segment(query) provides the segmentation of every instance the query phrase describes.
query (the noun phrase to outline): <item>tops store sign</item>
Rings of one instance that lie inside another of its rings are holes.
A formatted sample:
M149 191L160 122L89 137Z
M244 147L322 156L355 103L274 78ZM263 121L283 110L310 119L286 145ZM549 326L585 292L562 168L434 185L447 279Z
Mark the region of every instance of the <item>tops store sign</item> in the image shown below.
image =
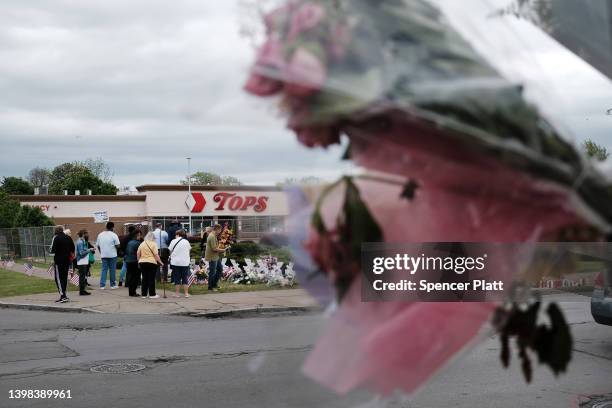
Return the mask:
M238 213L243 212L252 211L256 213L264 213L268 207L268 201L270 197L266 195L254 195L225 192L218 192L213 195L212 200L214 204L213 211L218 212L225 212L229 211ZM187 195L185 202L188 209L191 213L202 213L207 205L207 201L203 193L199 192L193 192Z

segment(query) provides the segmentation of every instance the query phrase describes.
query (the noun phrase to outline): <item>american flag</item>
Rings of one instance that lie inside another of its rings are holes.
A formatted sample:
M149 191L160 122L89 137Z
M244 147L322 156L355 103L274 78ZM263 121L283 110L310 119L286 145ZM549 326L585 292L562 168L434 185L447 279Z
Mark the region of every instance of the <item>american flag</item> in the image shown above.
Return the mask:
M69 280L73 285L78 286L79 286L79 274L77 273L72 273Z
M196 275L197 274L193 273L189 276L188 281L188 287L190 287L196 280Z
M24 268L27 275L30 276L33 274L34 269L32 264L27 262L24 264Z

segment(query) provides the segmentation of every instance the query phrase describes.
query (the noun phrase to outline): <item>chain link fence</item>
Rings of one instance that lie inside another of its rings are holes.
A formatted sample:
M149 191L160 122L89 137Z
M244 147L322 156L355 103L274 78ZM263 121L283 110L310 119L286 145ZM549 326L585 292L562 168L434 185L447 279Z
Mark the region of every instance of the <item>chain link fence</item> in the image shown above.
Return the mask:
M22 259L31 258L35 261L46 262L50 257L49 252L55 227L51 226L44 227L32 227L6 228L0 229L0 258L5 259ZM252 240L257 241L266 234L284 232L284 222L282 217L260 216L262 217L240 217L215 219L195 216L192 222L194 236L199 236L204 228L216 222L222 225L227 224L235 233L239 241L247 241ZM127 227L132 224L137 224L145 232L150 228L154 228L155 223L160 222L167 228L175 217L159 217L149 220L145 223L141 220L136 220L132 222L122 221L117 221L115 230L119 236L127 233ZM90 241L95 241L97 234L104 229L104 224L85 224L74 223L63 225L71 230L71 236L76 240L76 233L83 228L89 229ZM187 217L178 219L187 230L189 225Z
M7 259L32 258L33 260L45 262L49 256L50 245L54 234L54 226L46 226L44 227L10 228L0 229L0 258Z

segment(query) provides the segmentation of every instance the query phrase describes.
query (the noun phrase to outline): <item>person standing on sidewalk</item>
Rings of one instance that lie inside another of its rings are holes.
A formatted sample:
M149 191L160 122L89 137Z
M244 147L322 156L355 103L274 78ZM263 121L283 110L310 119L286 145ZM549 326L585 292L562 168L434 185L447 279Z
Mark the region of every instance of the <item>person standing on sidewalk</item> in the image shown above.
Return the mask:
M88 235L88 231L83 229L78 232L78 239L76 243L76 262L79 275L79 295L90 295L91 293L86 291L86 284L87 274L89 266L89 256L94 250L89 248L88 241L89 237Z
M171 254L170 259L173 280L175 285L175 297L179 297L180 286L182 285L184 289L184 293L186 298L190 297L188 290L189 289L188 280L190 273L190 259L191 245L187 239L186 240L187 235L185 230L182 229L176 232L176 238L171 241L169 248Z
M125 257L126 248L128 243L132 238L136 228L133 224L128 226L127 234L120 237L120 253ZM119 278L119 287L123 286L123 283L126 282L127 287L127 280L126 276L127 272L127 268L126 263L124 258L122 264L122 266Z
M140 296L136 291L138 285L140 273L138 263L138 249L142 242L142 232L139 230L134 230L131 234L131 238L127 244L124 255L124 263L127 269L126 279L126 285L128 288L129 296L134 297Z
M93 265L95 262L95 247L88 241L87 240L88 249L92 250L89 256L89 262L86 275L88 278L91 277L91 269ZM87 287L91 287L91 285L86 278L86 285Z
M153 232L147 233L143 242L139 246L137 252L137 258L140 269L142 273L141 296L143 298L159 298L155 291L155 283L156 273L159 266L163 265L158 253L158 248L155 242L155 237Z
M74 243L71 238L64 234L63 226L57 226L55 229L55 234L52 241L50 251L54 258L54 270L55 280L60 297L55 303L63 303L69 301L69 299L66 294L68 270L71 263L71 257L75 250Z
M161 282L162 278L166 283L168 280L168 267L169 251L168 247L169 239L168 233L164 231L161 223L157 223L156 228L153 233L155 238L156 245L158 246L160 258L164 264L160 269L156 277L157 282Z
M204 230L202 232L200 246L201 258L205 258L205 252L207 239L210 234L212 230L212 227L208 226L206 226Z
M101 290L105 289L107 271L110 271L110 279L111 289L117 289L116 282L117 251L119 247L120 243L118 236L114 231L114 222L107 222L106 226L106 230L100 233L97 238L96 244L100 252L102 268L101 273L100 286Z
M209 262L208 290L213 291L218 291L218 282L222 275L223 271L223 266L219 254L225 252L225 248L220 248L218 242L217 237L221 231L221 225L215 224L211 232L207 238L205 252L205 260Z

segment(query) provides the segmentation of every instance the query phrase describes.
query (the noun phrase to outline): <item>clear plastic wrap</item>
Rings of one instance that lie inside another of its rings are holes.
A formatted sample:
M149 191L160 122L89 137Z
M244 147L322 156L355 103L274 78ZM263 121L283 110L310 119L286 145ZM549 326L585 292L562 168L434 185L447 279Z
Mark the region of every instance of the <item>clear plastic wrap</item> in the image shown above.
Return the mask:
M309 288L309 276L318 268L334 283L340 298L339 309L305 366L305 373L340 393L365 385L386 395L397 389L412 392L476 336L495 308L491 303L454 304L440 303L364 303L359 296L359 250L361 242L523 242L579 240L602 240L610 231L612 190L604 177L572 142L563 125L544 115L537 99L527 97L519 75L510 75L498 66L512 63L513 55L485 51L497 45L473 36L489 32L491 38L508 13L506 9L481 1L467 2L478 7L473 18L451 2L439 0L327 1L290 1L265 16L267 39L261 47L245 90L259 96L281 95L280 107L288 116L288 125L306 147L329 146L345 135L351 143L347 156L360 166L383 175L348 179L310 195L293 191L292 240L303 284ZM557 23L547 26L536 8L530 19L563 43L580 44L590 38L599 45L591 48L587 61L606 61L608 38L582 32L564 22L571 7L562 1L551 10ZM329 301L319 280L315 292L325 302ZM609 8L610 2L585 5L585 9ZM460 22L479 26L472 30L459 27ZM530 2L519 1L516 7L528 10ZM304 220L312 213L311 227ZM605 73L607 67L594 64Z

